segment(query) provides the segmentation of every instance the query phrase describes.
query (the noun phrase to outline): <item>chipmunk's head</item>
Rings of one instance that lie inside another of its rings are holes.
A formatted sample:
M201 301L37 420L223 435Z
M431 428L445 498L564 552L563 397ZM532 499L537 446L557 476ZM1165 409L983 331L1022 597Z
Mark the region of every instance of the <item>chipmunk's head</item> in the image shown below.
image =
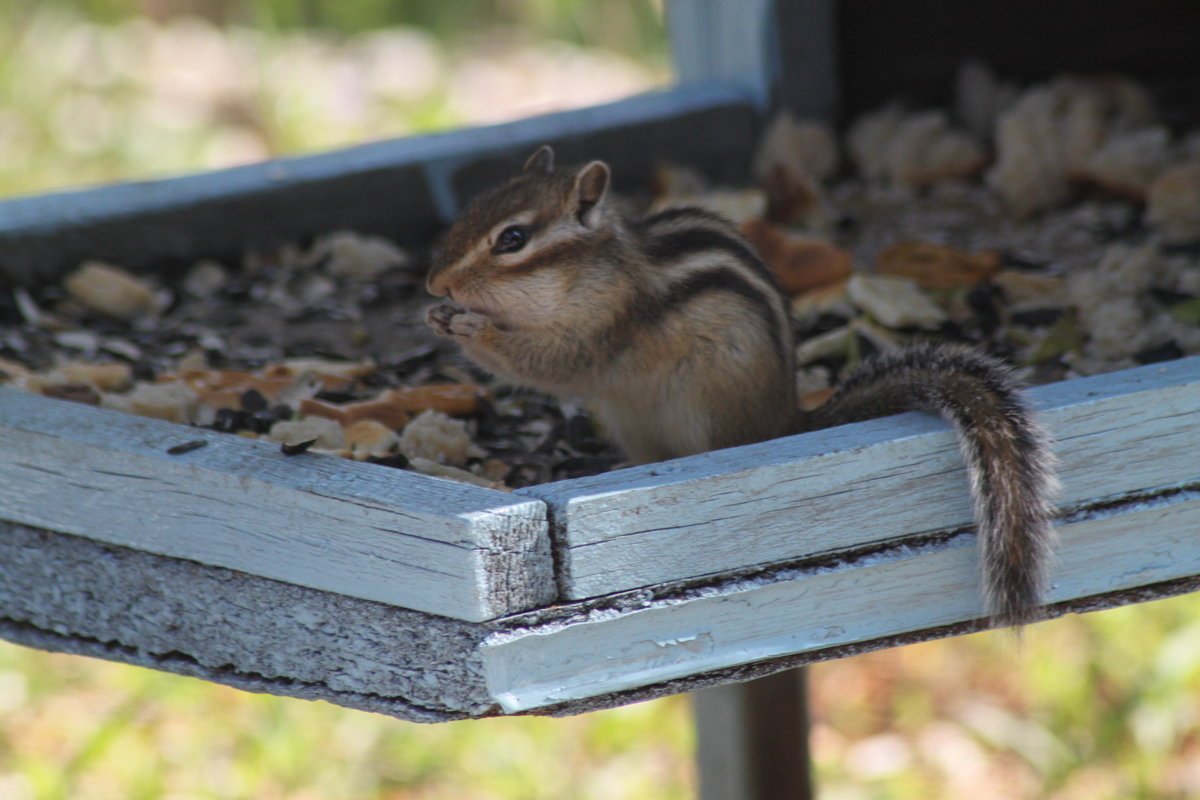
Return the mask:
M525 305L529 311L551 308L593 251L597 242L611 238L613 218L607 204L610 169L603 161L593 161L581 167L555 168L553 149L543 145L528 158L520 175L474 199L446 233L437 248L426 286L434 296L447 297L471 311L494 315L515 310L511 304Z

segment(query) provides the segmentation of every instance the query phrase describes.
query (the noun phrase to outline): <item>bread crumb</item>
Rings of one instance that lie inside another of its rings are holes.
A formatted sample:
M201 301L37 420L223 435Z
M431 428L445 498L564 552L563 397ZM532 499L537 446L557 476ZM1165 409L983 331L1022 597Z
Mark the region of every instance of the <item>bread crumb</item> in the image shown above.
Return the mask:
M125 391L132 385L132 370L129 365L121 362L95 363L80 361L71 361L59 364L47 377L51 380L61 379L66 382L87 384L101 391Z
M1150 324L1158 314L1142 299L1160 276L1160 263L1156 248L1115 245L1108 248L1096 269L1078 271L1067 277L1066 286L1068 299L1078 311L1083 330L1088 337L1084 352L1089 358L1116 361L1129 359L1139 352L1163 342L1162 332Z
M410 461L423 458L445 464L463 466L473 449L464 421L452 418L441 412L430 409L421 413L406 425L400 435L400 450Z
M1089 160L1114 136L1150 126L1153 120L1152 106L1145 90L1132 81L1123 79L1084 79L1065 77L1031 88L1000 116L996 132L996 163L986 176L987 181L1006 201L1016 216L1023 217L1059 204L1070 195L1070 177L1084 174Z
M847 358L853 346L854 329L850 325L846 325L806 339L798 344L795 351L795 357L797 365L807 365L813 362L825 360L841 360Z
M946 313L940 308L911 279L882 275L855 274L848 283L848 294L853 302L887 328L915 327L936 330L947 318Z
M297 421L284 420L276 422L271 426L268 436L270 440L290 445L294 445L316 438L314 448L324 450L340 451L346 447L344 430L340 422L322 417L313 416Z
M408 254L387 239L346 231L338 231L319 238L304 258L311 263L324 263L324 271L334 277L358 281L371 281L390 269L408 266L412 259Z
M199 398L198 393L183 381L173 381L160 383L137 383L130 392L124 394L102 393L100 403L102 407L178 423L190 423L194 418Z
M768 126L755 156L753 171L756 179L767 194L767 219L780 223L798 223L819 209L823 203L822 182L836 170L839 159L838 145L832 129L824 122L800 121L786 111L775 116Z
M946 113L937 111L908 114L897 106L889 106L861 118L853 124L848 135L848 148L859 171L866 179L886 181L897 186L923 186L941 181L967 178L979 172L986 165L987 157L981 146L967 133L951 128Z
M39 392L46 382L44 376L39 375L20 363L6 359L0 358L0 385L6 385L26 391Z
M1172 167L1162 172L1148 188L1145 218L1147 222L1157 228L1167 237L1173 239L1184 239L1200 237L1200 159Z
M195 297L205 299L213 297L218 293L229 283L230 277L225 267L219 263L211 260L202 260L192 266L183 280L182 287L187 293Z
M1169 131L1161 127L1155 127L1114 135L1088 158L1081 170L1073 176L1110 194L1136 201L1144 201L1151 185L1169 164L1171 160Z
M86 261L64 280L64 287L71 297L90 310L111 317L128 321L153 314L160 309L154 291L145 283L119 267L98 261Z

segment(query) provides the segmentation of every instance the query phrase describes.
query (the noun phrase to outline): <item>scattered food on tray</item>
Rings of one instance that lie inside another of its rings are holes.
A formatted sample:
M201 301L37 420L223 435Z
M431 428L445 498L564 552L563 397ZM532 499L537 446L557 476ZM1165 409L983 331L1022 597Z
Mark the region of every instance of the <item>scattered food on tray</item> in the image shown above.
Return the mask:
M1174 130L1158 120L1149 90L1129 78L1059 78L1020 91L977 64L967 64L960 75L955 111L913 111L893 104L853 121L841 141L827 125L782 116L770 123L753 165L756 187L711 187L696 170L663 164L655 175L649 209L696 202L735 220L791 296L797 331L797 383L806 409L826 401L842 369L874 352L928 337L974 342L1016 365L1030 382L1041 383L1200 353L1200 130ZM436 340L423 323L426 258L378 237L340 231L309 243L247 253L238 263L201 260L176 274L132 275L117 265L88 260L57 285L17 288L0 298L0 384L60 398L276 442L284 455L328 454L501 489L608 471L622 462L584 407L514 389L475 370L451 347ZM199 440L171 447L179 455L204 444Z
M449 348L436 344L423 322L425 264L385 239L338 231L304 246L248 253L240 265L204 260L177 274L134 276L116 266L88 262L59 284L14 291L0 331L0 383L46 395L278 443L283 454L324 453L502 488L602 472L619 462L620 454L594 436L576 447L558 403L500 386L491 387Z

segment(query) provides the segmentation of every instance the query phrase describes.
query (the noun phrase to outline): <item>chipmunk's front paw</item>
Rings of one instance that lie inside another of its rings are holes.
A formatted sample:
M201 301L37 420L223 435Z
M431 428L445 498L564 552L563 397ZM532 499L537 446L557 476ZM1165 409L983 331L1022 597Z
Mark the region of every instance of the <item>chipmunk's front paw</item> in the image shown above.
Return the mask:
M440 305L428 309L426 313L426 323L439 335L452 338L470 338L476 336L486 328L488 321L486 317L462 309L452 305Z
M425 317L427 324L439 335L448 337L452 335L450 328L450 322L454 315L461 313L462 310L450 305L439 305L427 309Z

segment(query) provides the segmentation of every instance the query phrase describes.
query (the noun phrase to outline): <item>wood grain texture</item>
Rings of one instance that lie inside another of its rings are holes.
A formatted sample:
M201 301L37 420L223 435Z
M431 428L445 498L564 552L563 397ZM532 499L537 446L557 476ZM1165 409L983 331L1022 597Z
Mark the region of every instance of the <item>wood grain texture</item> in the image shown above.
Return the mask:
M319 455L284 457L275 445L0 388L0 518L347 595L465 620L482 620L544 604L553 599L553 580L544 509L537 501L406 472ZM196 438L208 442L205 447L180 455L167 454L169 447Z
M739 581L727 581L644 602L641 608L610 610L585 605L576 615L558 621L495 634L482 645L489 690L506 711L513 713L641 687L739 665L977 619L982 615L974 534L966 533L922 544L898 545L837 563L812 566ZM1059 529L1061 544L1049 599L1053 603L1200 575L1200 551L1195 538L1200 525L1200 492L1166 492L1162 498L1084 513Z
M916 533L955 530L972 525L973 517L965 473L953 433L946 424L928 415L913 413L586 478L532 487L520 493L545 500L551 508L559 557L559 582L564 598L579 599L665 582L727 572L866 545ZM1065 508L1108 495L1118 497L1143 489L1200 480L1200 460L1195 457L1200 411L1200 357L1037 388L1029 392L1056 441L1063 489L1059 499Z
M0 638L22 645L145 666L226 684L243 690L325 701L420 722L434 722L496 713L484 687L477 643L487 632L486 626L289 584L241 572L163 556L8 522L0 522Z

